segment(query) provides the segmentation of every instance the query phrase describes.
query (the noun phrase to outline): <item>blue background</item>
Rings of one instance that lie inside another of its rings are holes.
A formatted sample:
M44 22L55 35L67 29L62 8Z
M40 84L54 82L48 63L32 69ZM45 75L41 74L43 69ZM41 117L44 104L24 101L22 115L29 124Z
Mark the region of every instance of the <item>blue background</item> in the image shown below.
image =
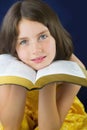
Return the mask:
M50 5L59 16L60 19L64 27L68 30L72 37L74 46L74 52L85 65L87 68L87 44L86 46L87 38L87 16L86 11L87 13L87 7L86 0L43 0L46 2ZM0 0L0 23L1 23L4 16L9 7L15 2L18 0L10 0L4 1L6 0ZM87 88L83 87L82 87L78 95L81 100L84 104L87 111Z

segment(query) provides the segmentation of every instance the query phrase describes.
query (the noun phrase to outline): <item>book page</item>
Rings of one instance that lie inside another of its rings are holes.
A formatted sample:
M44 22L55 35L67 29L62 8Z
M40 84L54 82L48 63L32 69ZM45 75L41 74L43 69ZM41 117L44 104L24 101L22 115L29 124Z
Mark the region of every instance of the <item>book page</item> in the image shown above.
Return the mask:
M30 67L24 64L20 61L19 61L14 57L10 56L12 55L2 54L4 55L0 55L0 76L3 77L1 76L5 77L4 76L10 77L8 76L14 76L24 78L29 80L33 82L35 81L36 76L36 72Z
M78 64L72 61L59 60L61 61L56 61L51 64L48 66L38 71L37 75L37 79L36 79L37 81L40 77L48 75L57 74L66 74L75 76L79 77L86 78L86 77L82 70Z

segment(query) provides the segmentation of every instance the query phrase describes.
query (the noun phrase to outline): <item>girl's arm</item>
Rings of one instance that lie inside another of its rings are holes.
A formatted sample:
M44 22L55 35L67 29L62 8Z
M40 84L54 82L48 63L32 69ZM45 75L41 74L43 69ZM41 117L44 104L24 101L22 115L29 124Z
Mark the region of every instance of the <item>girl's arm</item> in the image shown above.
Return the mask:
M0 86L0 121L2 124L4 128L4 130L18 130L20 126L23 116L25 104L26 94L26 89L20 86L14 85L4 85Z
M64 121L66 114L67 116L68 111L70 108L70 107L72 104L74 100L74 98L77 94L81 87L81 86L75 84L67 83L63 83L58 87L57 88L57 98L56 99L57 101L58 115L60 115L60 119L61 123ZM85 67L81 61L73 54L72 55L70 59L71 61L75 61L76 62L84 68L85 68Z
M56 84L50 84L46 86L39 91L39 111L38 113L39 117L38 121L39 125L39 130L59 130L60 126L60 122L59 117L57 110L56 101Z

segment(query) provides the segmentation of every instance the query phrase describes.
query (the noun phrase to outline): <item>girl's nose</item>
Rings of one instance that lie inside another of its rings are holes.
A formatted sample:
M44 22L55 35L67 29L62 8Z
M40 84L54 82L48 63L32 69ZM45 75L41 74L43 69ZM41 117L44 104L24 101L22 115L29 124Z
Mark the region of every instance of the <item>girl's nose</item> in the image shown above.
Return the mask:
M40 54L42 51L42 47L40 43L36 42L37 43L32 44L32 48L33 54L39 55L37 54Z

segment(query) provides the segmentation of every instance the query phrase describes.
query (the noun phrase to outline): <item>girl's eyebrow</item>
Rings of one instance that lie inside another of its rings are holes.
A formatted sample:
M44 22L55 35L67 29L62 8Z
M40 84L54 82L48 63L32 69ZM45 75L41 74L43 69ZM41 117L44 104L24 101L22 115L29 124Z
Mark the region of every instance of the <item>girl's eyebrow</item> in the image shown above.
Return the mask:
M47 29L45 30L44 30L37 34L36 36L40 35L44 33L47 33L48 31L48 29Z
M26 37L19 37L17 40L17 41L22 40L29 39Z

